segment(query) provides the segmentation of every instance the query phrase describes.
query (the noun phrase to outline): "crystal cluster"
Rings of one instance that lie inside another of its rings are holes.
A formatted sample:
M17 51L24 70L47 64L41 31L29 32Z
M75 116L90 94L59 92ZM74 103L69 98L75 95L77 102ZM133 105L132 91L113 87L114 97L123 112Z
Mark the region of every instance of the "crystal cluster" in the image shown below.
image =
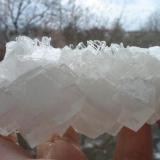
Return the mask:
M38 39L33 40L27 37L21 36L14 41L7 43L5 59L0 64L0 134L6 135L18 129L23 134L32 146L39 144L54 132L62 133L71 125L80 132L88 136L93 138L106 132L112 135L116 135L120 130L124 126L136 131L146 123L153 124L160 118L160 47L143 48L133 47L123 47L123 45L112 44L109 48L104 42L96 41L88 41L86 46L81 43L74 48L67 46L61 49L50 47L50 39L44 36L40 42Z

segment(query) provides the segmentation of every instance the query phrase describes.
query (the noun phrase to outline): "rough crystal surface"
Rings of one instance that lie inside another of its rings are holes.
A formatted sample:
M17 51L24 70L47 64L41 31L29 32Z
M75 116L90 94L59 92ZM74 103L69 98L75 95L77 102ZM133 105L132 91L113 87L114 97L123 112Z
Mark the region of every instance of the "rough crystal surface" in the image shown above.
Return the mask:
M0 100L1 104L0 111L0 134L6 135L16 130L22 132L31 145L34 146L45 140L48 136L54 132L63 133L70 124L80 132L94 138L101 134L106 132L112 135L116 135L120 130L124 126L136 131L145 123L154 124L160 117L160 47L157 46L149 48L128 47L124 48L122 44L112 44L109 48L104 42L96 41L88 41L87 46L81 43L74 49L67 46L61 49L53 48L50 44L50 38L43 37L41 41L37 39L33 40L28 37L20 36L14 41L7 43L7 47L5 59L0 63Z

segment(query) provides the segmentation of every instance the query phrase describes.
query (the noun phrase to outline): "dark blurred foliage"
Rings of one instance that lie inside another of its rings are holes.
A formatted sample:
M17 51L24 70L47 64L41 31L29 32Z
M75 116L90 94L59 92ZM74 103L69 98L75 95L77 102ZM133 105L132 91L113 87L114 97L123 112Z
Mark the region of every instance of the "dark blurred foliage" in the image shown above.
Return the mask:
M155 157L154 155L155 159L155 160L159 160L160 158L160 126L156 124L157 125L153 125L152 129L153 137L153 143L154 153Z
M82 141L81 144L82 142L82 148L84 152L87 156L89 160L112 160L113 158L114 151L115 147L116 138L108 135L106 134L104 134L100 136L95 139L91 139L87 137L86 138L83 134L81 137Z

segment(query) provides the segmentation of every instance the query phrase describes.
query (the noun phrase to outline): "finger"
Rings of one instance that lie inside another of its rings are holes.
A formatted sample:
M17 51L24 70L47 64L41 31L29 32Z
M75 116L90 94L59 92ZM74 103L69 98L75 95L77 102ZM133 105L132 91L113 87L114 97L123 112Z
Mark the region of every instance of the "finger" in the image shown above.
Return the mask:
M43 158L50 159L48 158L59 160L86 160L86 157L85 156L78 146L74 145L74 144L67 141L61 140L57 140L53 143L46 143L37 148L37 158Z
M49 138L47 142L38 146L37 149L37 158L50 158L58 160L67 160L65 159L74 160L86 160L86 158L84 154L80 149L80 138L78 133L71 127L69 127L66 132L65 132L63 136L61 136L57 134L53 134L51 138Z
M0 159L7 160L14 160L12 159L19 160L23 160L27 158L31 158L29 154L28 154L21 148L8 140L4 139L5 138L0 137L0 154L1 158Z
M12 133L7 136L1 136L0 134L0 137L7 140L16 144L17 142L17 137L16 133Z
M69 140L73 143L79 145L80 143L80 136L79 135L73 127L69 127L65 133L64 133L63 137L68 139Z
M135 132L130 129L126 128L123 128L120 132L118 136L116 148L115 153L114 160L125 160L123 159L130 160L152 160L153 158L152 141L151 130L151 126L147 124L146 124L141 128L140 127L139 131Z

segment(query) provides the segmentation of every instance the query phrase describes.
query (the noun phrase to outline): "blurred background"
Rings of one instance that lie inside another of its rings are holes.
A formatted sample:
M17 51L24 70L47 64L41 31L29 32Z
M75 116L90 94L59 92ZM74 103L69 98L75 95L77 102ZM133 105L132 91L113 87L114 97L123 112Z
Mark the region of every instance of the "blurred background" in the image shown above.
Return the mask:
M5 53L5 43L14 39L18 35L26 35L32 37L40 38L43 36L48 36L52 38L52 45L55 47L63 47L69 44L77 45L80 41L86 44L87 40L98 40L105 41L109 45L112 43L119 43L123 42L124 46L133 45L143 47L147 47L156 45L160 45L160 0L0 0L0 60L2 60ZM116 137L112 137L106 134L104 134L94 140L92 140L82 135L81 138L82 147L90 160L111 160L114 152ZM153 128L153 140L155 160L160 160L160 129L155 125Z

